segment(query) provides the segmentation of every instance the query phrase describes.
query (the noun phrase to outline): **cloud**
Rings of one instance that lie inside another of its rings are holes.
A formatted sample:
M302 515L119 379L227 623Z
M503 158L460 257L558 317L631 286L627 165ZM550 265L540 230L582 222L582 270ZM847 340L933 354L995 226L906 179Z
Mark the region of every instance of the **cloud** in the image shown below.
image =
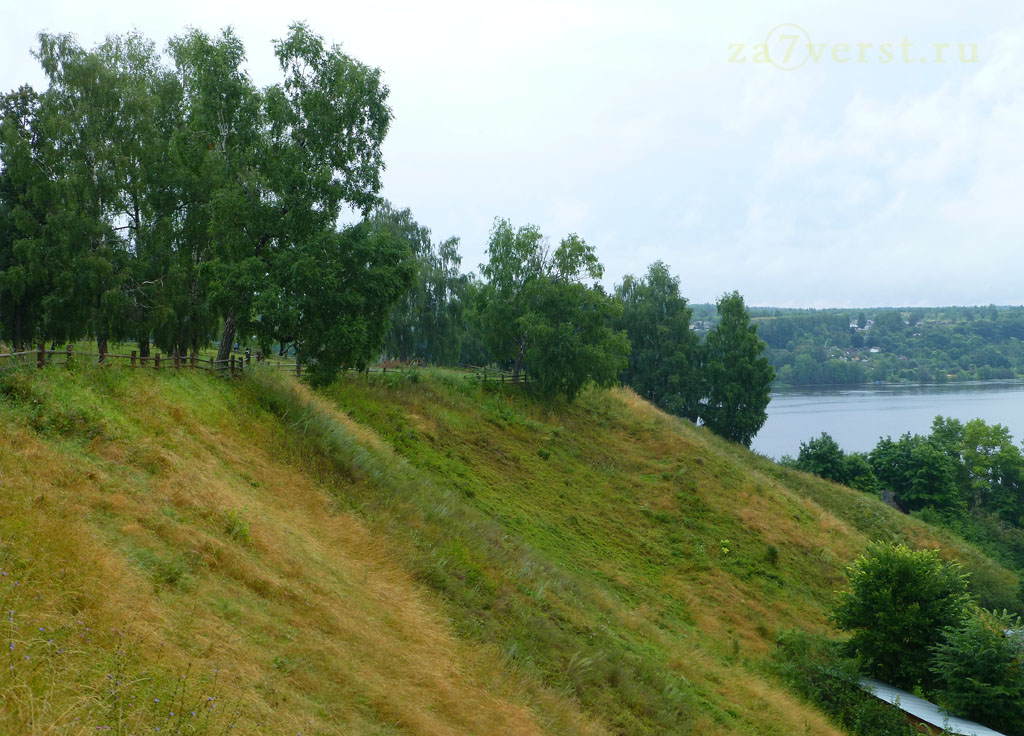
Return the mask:
M367 4L345 1L302 4L301 13L311 26L364 62L383 68L396 118L385 147L385 195L441 236L460 235L466 267L479 264L494 216L536 223L554 242L574 230L596 247L606 265L607 286L661 258L678 270L687 296L704 302L737 287L752 304L828 306L898 303L1018 302L1024 210L1017 201L1024 186L1024 16L1015 4L870 0L854 8L804 1L722 3L689 7L673 2L529 1L506 6L473 2ZM253 79L266 84L277 78L270 43L298 13L292 6L268 2L145 4L120 1L92 3L46 2L27 5L0 29L0 88L43 81L29 52L37 30L76 31L86 46L135 26L161 44L189 24L213 31L231 23L246 43ZM908 38L930 54L933 42L978 42L980 64L810 64L790 73L765 65L729 63L729 43L757 44L778 23L801 24L816 43L880 44Z

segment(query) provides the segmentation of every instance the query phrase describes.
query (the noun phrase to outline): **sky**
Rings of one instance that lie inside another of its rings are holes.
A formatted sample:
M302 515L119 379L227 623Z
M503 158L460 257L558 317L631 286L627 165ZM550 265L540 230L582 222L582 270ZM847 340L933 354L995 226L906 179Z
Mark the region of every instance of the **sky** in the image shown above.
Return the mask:
M430 228L436 240L460 236L464 270L478 270L495 217L537 225L553 244L575 232L597 249L608 289L660 258L680 277L681 292L693 302L706 302L737 289L750 305L790 307L924 306L1024 303L1024 4L1017 0L975 1L747 2L450 2L235 2L183 0L167 3L0 0L11 8L0 31L0 90L46 83L32 53L39 31L71 32L88 48L110 35L138 29L164 49L167 39L191 26L213 32L230 25L246 44L249 74L261 86L280 80L271 45L296 19L364 63L381 69L395 118L384 147L383 196Z

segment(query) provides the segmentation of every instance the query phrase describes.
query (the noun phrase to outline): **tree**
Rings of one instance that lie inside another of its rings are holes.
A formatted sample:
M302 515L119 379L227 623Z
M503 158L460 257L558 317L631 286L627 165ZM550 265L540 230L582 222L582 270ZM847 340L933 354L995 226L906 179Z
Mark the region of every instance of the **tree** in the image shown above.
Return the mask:
M274 251L272 266L280 275L272 287L257 296L254 305L261 317L256 323L256 334L264 347L275 342L293 347L299 360L308 365L308 374L314 385L326 385L343 366L361 369L382 349L389 326L388 317L398 299L411 285L414 272L414 263L407 244L391 230L376 223L364 221L339 232L324 232L316 242L299 249Z
M953 462L940 446L934 443L927 437L905 433L897 442L888 437L880 440L869 454L869 461L880 484L895 493L897 501L907 510L914 511L929 507L954 511L962 508L963 504L956 483L956 469Z
M543 237L536 225L526 225L515 229L508 220L496 219L491 232L487 248L488 261L479 268L486 284L481 294L482 304L481 317L490 351L498 361L512 361L514 378L518 379L528 342L528 335L519 322L527 310L527 286L544 273L548 260Z
M458 250L459 238L450 238L437 244L431 241L429 230L416 222L408 209L398 211L386 202L374 209L371 220L394 231L396 235L407 241L415 261L415 274L412 287L401 297L391 316L391 326L386 343L386 352L403 360L417 359L436 364L450 364L458 362L464 332L463 315L468 278L459 272L461 260Z
M699 415L702 388L700 379L701 347L698 336L690 328L691 311L679 291L679 279L672 276L664 262L658 261L649 266L647 273L641 280L629 274L616 289L616 298L622 305L622 313L615 323L616 328L627 332L631 346L627 367L620 376L620 380L631 387L640 395L666 411L697 422Z
M823 478L839 483L847 483L848 479L845 454L838 444L829 434L822 432L820 437L811 439L806 442L801 442L799 454L795 464L798 469L815 474Z
M944 563L936 550L912 550L903 545L877 544L872 546L846 570L851 589L842 592L831 619L840 630L853 632L848 645L859 657L868 673L892 684L909 689L919 684L930 682L929 647L937 643L943 628L960 626L971 600L967 592L967 576L957 563Z
M961 454L966 472L972 510L988 510L996 513L1006 521L1017 525L1021 524L1022 512L1021 504L1024 499L1024 455L1013 443L1013 438L1007 427L999 424L989 425L979 418L965 422L963 428Z
M49 88L40 95L37 115L39 136L46 144L40 147L38 162L50 180L46 217L36 235L38 244L44 248L52 279L45 301L43 332L55 339L72 339L92 333L100 352L106 352L108 339L122 336L129 329L124 286L130 254L119 220L123 200L117 160L118 143L124 142L117 125L122 118L122 102L117 93L116 73L102 51L85 52L70 35L43 34L39 36L38 58L49 81Z
M0 98L0 228L0 337L10 342L18 352L40 331L43 323L44 301L52 274L41 237L44 226L48 202L53 193L53 186L42 165L37 113L39 105L38 95L27 86Z
M767 418L765 410L770 400L770 388L775 374L767 358L763 356L766 345L757 335L757 328L751 322L742 297L737 291L722 297L717 303L719 323L706 337L703 373L705 398L700 413L700 420L718 435L748 446Z
M605 294L599 285L588 286L555 276L550 276L530 284L530 308L520 321L528 342L524 365L534 381L538 392L547 402L562 394L568 401L573 401L587 381L599 386L610 386L616 382L619 372L625 367L630 347L626 333L615 331L608 325L618 313L619 305Z
M484 366L492 364L496 359L490 350L489 331L486 325L486 303L485 298L488 288L474 273L469 273L465 279L462 320L463 329L460 339L459 362L464 365L477 366Z
M388 89L380 82L380 73L345 55L338 46L328 47L303 24L292 24L286 37L275 42L275 53L285 80L265 89L257 89L242 69L245 48L229 29L214 39L197 30L171 40L170 49L187 102L188 160L209 186L198 204L209 223L199 234L211 237L211 298L225 320L217 359L226 359L236 334L247 336L257 332L257 323L266 321L254 308L260 294L271 291L280 296L299 294L278 281L282 273L267 266L290 262L295 256L278 252L305 250L313 258L334 228L344 204L366 213L375 204L383 163L380 148L392 115L386 104Z
M878 482L866 454L859 452L846 454L844 463L845 467L846 484L855 489L871 493L878 491Z
M489 281L483 289L481 314L491 350L498 359L513 361L513 377L525 365L543 398L550 400L560 393L571 401L589 380L601 385L610 385L625 366L630 344L624 332L616 332L609 325L621 309L596 283L604 272L593 248L575 234L568 235L553 252L548 250L538 229L531 225L515 229L506 220L496 220L488 247L489 261L480 268Z
M1019 616L977 609L957 626L945 627L940 641L932 647L932 672L935 676L938 701L954 714L970 718L1010 734L1024 734L1024 641L1020 640L1024 624Z

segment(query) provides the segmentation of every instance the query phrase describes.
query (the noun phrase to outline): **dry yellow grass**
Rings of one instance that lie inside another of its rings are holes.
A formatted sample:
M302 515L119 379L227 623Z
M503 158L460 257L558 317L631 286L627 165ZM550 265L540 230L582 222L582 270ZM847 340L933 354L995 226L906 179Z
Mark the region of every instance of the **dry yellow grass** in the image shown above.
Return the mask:
M544 720L585 734L604 732L569 702L525 684L501 665L496 651L456 638L438 602L412 580L385 538L371 533L358 517L332 510L330 492L305 471L301 457L282 461L278 427L269 418L227 411L229 389L195 378L183 385L126 378L129 397L116 410L140 432L134 439L107 437L85 445L49 441L9 416L0 417L0 482L3 487L0 568L14 576L15 560L25 560L21 599L6 595L18 631L36 628L97 632L77 638L74 657L60 656L61 681L33 682L17 663L0 708L0 733L93 733L113 718L101 690L119 665L111 650L121 647L137 701L171 697L175 679L186 673L206 689L217 668L217 698L225 708L243 707L237 731L257 733L404 733L442 735L476 733L538 734L538 708ZM180 562L187 571L171 585L138 563L151 557ZM133 704L125 729L158 726L161 708ZM199 416L180 400L188 389L200 388L212 404ZM224 525L229 511L240 511L248 525L244 537L231 538Z
M214 698L222 714L242 707L236 733L373 734L631 734L628 724L640 724L649 733L730 734L839 734L818 712L788 694L761 666L778 631L792 627L826 631L829 597L843 582L843 566L864 548L870 536L829 500L833 489L814 480L815 497L736 447L656 410L627 389L588 394L575 406L550 410L514 395L474 393L459 386L352 382L341 404L286 378L282 389L304 410L368 454L368 465L347 464L306 439L307 426L273 414L252 392L206 376L42 371L11 387L0 382L0 573L0 609L10 611L6 644L15 644L6 669L0 668L0 733L85 734L110 724L114 733L146 733L165 722L177 688L191 698ZM919 545L943 543L924 525L898 519L885 509L876 512ZM642 690L659 687L685 690L684 698ZM676 706L680 708L678 729L663 724Z

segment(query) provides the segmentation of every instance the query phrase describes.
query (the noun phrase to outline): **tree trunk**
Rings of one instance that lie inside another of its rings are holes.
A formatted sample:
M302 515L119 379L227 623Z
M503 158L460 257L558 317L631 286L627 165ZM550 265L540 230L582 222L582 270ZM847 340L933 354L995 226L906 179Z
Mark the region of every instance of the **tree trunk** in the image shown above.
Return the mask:
M219 362L228 360L230 355L235 336L235 325L233 317L233 313L229 313L225 320L223 331L221 337L216 360Z
M138 343L139 347L139 356L145 358L150 357L150 343L148 339L142 340L140 339Z
M20 307L15 307L14 314L13 337L13 352L19 352L23 350L24 339L22 332L22 311Z
M518 353L514 363L512 377L513 381L518 380L526 347L526 336L524 335L520 340L520 344Z

